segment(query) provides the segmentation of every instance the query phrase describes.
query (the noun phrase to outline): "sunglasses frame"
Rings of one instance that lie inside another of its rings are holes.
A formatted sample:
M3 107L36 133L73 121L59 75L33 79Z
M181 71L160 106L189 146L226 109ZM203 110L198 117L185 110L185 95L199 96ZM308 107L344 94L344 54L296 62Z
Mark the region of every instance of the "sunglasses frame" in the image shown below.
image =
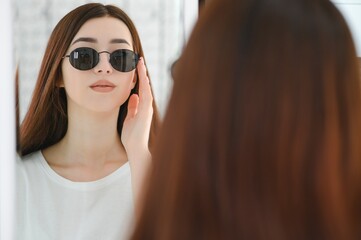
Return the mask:
M117 49L112 52L106 51L102 51L98 52L98 51L92 48L88 47L80 47L73 50L67 55L63 56L62 59L67 58L69 58L69 61L72 66L76 69L81 71L85 71L90 70L94 68L99 64L100 58L100 54L103 53L108 53L109 55L109 62L112 67L116 70L120 72L129 72L135 69L140 58L139 54L138 54L131 50L127 49ZM74 62L74 58L73 56L77 51L84 50L84 49L89 50L93 53L96 53L96 58L90 68L80 68L76 66L73 62ZM113 58L115 53L120 52L118 51L129 53L129 52L133 54L132 58L134 61L134 65L131 66L131 68L122 69L115 64L113 60L115 58Z

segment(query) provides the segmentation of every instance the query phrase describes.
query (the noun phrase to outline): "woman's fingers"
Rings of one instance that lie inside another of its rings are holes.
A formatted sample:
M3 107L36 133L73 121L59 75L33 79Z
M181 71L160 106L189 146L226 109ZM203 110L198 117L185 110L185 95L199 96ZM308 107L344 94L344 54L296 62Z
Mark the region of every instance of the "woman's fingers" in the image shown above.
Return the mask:
M137 67L139 79L139 88L140 108L149 108L151 105L153 100L149 79L146 73L146 67L145 67L143 58L141 58L139 62Z

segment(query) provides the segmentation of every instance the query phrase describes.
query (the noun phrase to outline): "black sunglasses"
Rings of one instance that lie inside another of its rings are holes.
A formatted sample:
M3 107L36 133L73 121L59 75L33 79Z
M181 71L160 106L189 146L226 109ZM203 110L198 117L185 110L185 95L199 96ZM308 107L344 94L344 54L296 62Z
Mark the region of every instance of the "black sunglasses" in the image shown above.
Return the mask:
M131 71L135 69L139 60L139 55L130 50L126 49L120 49L116 50L111 53L107 51L98 52L94 49L86 47L81 47L74 50L68 55L67 55L62 58L68 57L71 65L75 68L79 70L89 70L95 67L99 62L99 55L102 53L106 53L110 54L109 62L113 68L121 72L127 72Z

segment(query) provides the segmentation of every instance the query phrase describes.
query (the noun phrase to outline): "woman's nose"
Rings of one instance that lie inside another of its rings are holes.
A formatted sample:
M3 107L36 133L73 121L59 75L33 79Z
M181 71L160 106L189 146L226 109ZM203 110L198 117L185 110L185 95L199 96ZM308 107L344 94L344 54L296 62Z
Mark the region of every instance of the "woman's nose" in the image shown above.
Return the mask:
M104 73L109 74L113 72L113 69L109 61L109 57L110 57L108 52L100 52L99 55L99 61L97 65L94 68L95 73Z

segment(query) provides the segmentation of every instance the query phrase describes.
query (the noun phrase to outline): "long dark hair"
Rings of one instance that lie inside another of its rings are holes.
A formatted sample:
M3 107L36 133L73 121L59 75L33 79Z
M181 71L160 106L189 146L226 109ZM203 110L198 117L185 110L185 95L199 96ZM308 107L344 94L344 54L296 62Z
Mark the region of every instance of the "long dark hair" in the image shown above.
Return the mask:
M154 168L150 175L141 214L132 239L198 239L361 239L360 183L361 131L361 103L359 74L354 44L348 26L340 13L329 0L253 0L228 1L213 1L203 9L185 50L176 65L173 91L164 120L157 147L153 156Z
M89 3L81 6L73 10L63 17L56 26L51 35L46 49L29 109L20 127L20 141L18 145L21 155L25 155L38 150L43 149L56 143L62 139L66 133L68 121L67 116L67 102L64 88L56 87L62 78L61 66L62 56L64 56L72 40L82 25L90 19L108 16L114 17L124 22L129 29L132 36L134 51L144 58L144 54L139 36L133 23L126 13L114 6L95 3ZM159 124L159 116L155 102L153 100L153 107L154 111L150 135L150 150ZM117 127L119 134L121 134L123 122L126 116L128 100L120 107ZM131 93L137 93L138 89L138 82Z

